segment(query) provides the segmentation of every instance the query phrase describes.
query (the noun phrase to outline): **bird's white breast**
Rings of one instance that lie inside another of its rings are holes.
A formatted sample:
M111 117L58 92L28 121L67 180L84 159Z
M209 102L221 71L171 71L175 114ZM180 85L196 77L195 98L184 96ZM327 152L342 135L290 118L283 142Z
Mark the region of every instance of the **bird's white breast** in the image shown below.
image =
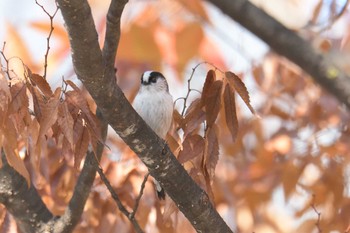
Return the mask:
M141 89L135 99L133 104L135 109L138 113L151 128L156 132L159 137L164 139L171 125L173 110L173 100L171 95L166 91L162 91L160 92L156 91L152 91L152 89L146 86Z

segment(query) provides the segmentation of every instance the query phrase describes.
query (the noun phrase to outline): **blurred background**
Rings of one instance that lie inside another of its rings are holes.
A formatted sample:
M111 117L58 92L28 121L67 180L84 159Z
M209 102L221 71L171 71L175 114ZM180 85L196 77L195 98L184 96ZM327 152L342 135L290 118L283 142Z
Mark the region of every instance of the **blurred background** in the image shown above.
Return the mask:
M131 101L136 92L144 70L159 70L167 77L174 100L186 96L188 90L187 81L192 75L191 88L201 92L208 69L235 72L247 86L252 105L258 114L254 116L237 96L239 130L237 138L233 140L221 116L218 120L220 153L215 178L212 187L216 208L231 228L239 232L287 233L292 232L350 232L349 167L349 115L344 106L321 88L297 66L270 50L268 46L244 28L224 15L214 6L204 1L132 0L127 4L122 17L122 35L119 46L116 63L118 83ZM347 72L349 68L349 0L251 0L255 5L261 8L323 52ZM50 30L50 18L35 1L21 0L15 1L1 0L0 5L0 48L9 60L10 69L20 78L23 73L23 63L35 73L43 74L44 58L48 47L47 40ZM147 169L114 133L109 133L107 144L112 150L106 150L101 165L125 204L132 207ZM97 179L76 232L133 232L130 223L117 209L103 183ZM147 232L195 232L183 216L171 208L169 203L159 204L155 197L151 182L148 183L136 217ZM50 41L48 60L47 80L53 87L62 86L62 76L79 84L72 67L69 44L62 17L59 11L53 20L54 29ZM61 214L71 195L78 173L73 168L71 159L65 158L63 171L61 165L47 175L43 175L36 184L46 204L56 214ZM102 47L109 1L89 1L91 6ZM2 206L0 210L2 225L10 218L9 231L17 232L15 225ZM51 16L57 8L53 1L39 1ZM178 99L175 106L181 113L183 106L183 101ZM191 91L189 101L201 95L196 91ZM45 161L50 164L53 158L48 156ZM222 72L217 72L218 77L223 76ZM6 64L1 56L1 65Z

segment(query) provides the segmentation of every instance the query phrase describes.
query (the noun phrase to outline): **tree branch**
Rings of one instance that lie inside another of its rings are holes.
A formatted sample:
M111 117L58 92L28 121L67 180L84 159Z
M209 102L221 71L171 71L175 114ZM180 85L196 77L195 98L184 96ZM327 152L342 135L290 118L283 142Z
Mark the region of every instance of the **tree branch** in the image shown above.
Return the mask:
M38 193L33 184L28 188L25 178L21 176L18 172L11 167L8 163L3 152L2 153L2 159L3 165L0 170L0 203L6 206L6 209L13 215L17 222L19 227L22 232L32 233L39 232L45 232L47 229L48 223L52 220L53 216L47 208L41 199Z
M177 160L163 140L158 137L140 117L135 111L125 97L123 93L115 83L114 79L105 69L101 51L99 47L96 30L93 21L90 8L88 4L85 0L57 0L63 16L70 39L74 68L79 78L94 99L106 119L111 126L139 157L148 168L151 175L157 179L168 194L198 232L232 232L214 208L210 202L208 196L191 178Z
M109 69L114 68L115 59L118 46L121 33L120 30L121 15L125 6L127 2L127 0L112 0L107 15L107 19L106 32L104 46L102 51L106 66Z
M278 53L286 57L299 66L305 71L312 76L312 78L326 90L333 94L341 103L344 103L350 110L350 77L342 70L333 63L330 58L322 54L311 46L309 43L277 21L262 10L258 8L248 1L244 0L208 0L213 4L223 11L223 12L259 37Z

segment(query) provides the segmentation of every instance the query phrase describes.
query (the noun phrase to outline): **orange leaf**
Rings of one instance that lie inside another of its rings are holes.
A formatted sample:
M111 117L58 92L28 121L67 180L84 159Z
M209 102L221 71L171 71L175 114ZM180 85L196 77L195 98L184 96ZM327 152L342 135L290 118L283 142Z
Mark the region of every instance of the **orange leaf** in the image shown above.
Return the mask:
M211 127L214 123L219 113L221 105L221 94L223 83L221 80L218 80L213 83L213 85L209 88L208 95L205 100L206 119L207 121L208 126Z
M14 125L10 118L7 118L7 122L4 126L3 134L4 132L3 139L3 148L8 162L11 167L12 167L20 174L26 179L28 187L30 186L30 176L25 166L23 161L20 157L18 152L17 133Z
M8 105L11 100L11 95L7 80L4 75L2 71L0 69L0 110L5 111L9 110L8 109Z
M225 72L225 75L230 84L232 88L234 88L243 100L253 114L255 114L255 112L253 108L250 103L250 99L249 94L245 85L237 75L229 71L230 72Z
M75 91L66 92L65 96L69 97L68 99L76 108L81 109L82 113L83 113L83 117L86 121L86 125L89 131L91 136L96 137L103 144L103 140L101 134L99 122L97 118L92 112L89 107L88 103L82 92L72 81L68 80L65 82L68 83L74 90Z
M74 122L73 118L70 113L67 104L67 102L62 102L64 103L59 104L58 109L58 117L57 121L65 137L68 141L69 142L71 147L73 147L74 143L73 136L73 130Z
M216 79L216 74L214 70L209 70L206 76L206 79L203 87L201 99L202 104L205 105L205 101L209 94L209 91L211 87Z
M118 58L122 60L126 60L141 63L150 63L154 69L160 68L160 65L162 60L160 51L158 46L155 40L154 36L156 28L154 24L148 27L143 27L136 25L138 24L133 23L127 31L123 30L121 35L118 49L117 54ZM142 40L139 39L142 38Z
M197 135L190 135L186 137L183 143L183 150L181 150L179 154L178 159L180 163L184 163L194 158L203 154L204 148L204 139L200 136L196 134Z
M190 134L196 129L197 129L200 124L204 122L205 118L205 113L202 109L201 104L201 102L199 98L192 102L189 108L187 109L185 117L183 122L184 122L185 127L183 128L184 132L184 137L185 137L189 134Z
M9 112L10 114L19 112L22 108L23 109L27 110L29 106L29 101L28 97L26 93L26 89L25 85L22 84L24 83L16 83L15 85L11 86L10 90L12 98L12 100L9 107Z
M206 36L205 35L200 44L199 52L200 58L200 59L216 65L216 66L221 68L222 69L226 69L226 62L223 56L220 52L220 49L218 48L218 44Z
M175 44L178 61L177 59L177 70L180 74L182 72L184 68L193 57L197 56L203 36L204 35L202 26L198 23L192 23L188 24L178 32L176 34L176 44ZM192 46L187 46L190 45Z
M226 123L229 130L232 136L234 142L236 140L238 131L238 122L236 110L235 97L234 91L231 88L229 84L226 84L224 92L224 97L225 115Z
M25 42L19 33L19 30L11 24L7 22L7 30L5 34L8 37L3 41L6 41L6 48L7 54L6 52L7 57L20 57L24 64L28 67L34 68L38 67L34 63L32 57L28 48ZM17 70L17 68L12 66L13 70Z
M54 93L47 101L43 100L43 97L39 98L39 103L41 111L42 117L39 121L40 125L39 133L37 142L36 144L40 143L40 141L46 133L56 121L57 119L58 112L58 108L60 100L61 88L57 88Z

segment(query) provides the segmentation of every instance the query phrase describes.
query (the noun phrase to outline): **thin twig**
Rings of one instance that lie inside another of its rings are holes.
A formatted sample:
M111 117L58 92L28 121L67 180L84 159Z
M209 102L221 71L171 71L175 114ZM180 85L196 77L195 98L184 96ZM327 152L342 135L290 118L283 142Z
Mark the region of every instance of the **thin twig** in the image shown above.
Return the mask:
M130 221L134 227L135 231L138 233L143 233L143 231L137 221L134 217L135 213L130 213L122 203L117 194L114 190L109 181L105 175L101 167L99 165L97 169L101 179L104 183L111 194L112 197L115 201L119 209Z
M4 41L2 49L0 52L0 53L5 61L6 65L6 69L5 72L7 75L9 80L11 80L10 74L9 71L9 58L8 60L4 53L6 44L6 41Z
M187 93L185 97L178 98L175 102L178 100L182 99L184 100L183 107L181 114L183 117L185 112L185 111L187 108L187 103L189 96L192 91L196 91L200 93L202 93L199 91L191 88L191 82L195 72L198 67L203 64L206 64L211 66L217 70L222 73L224 73L223 71L213 64L205 61L198 63L193 69L192 67L192 72L189 79L187 81Z
M316 196L314 195L313 195L313 200L311 204L311 207L317 215L317 220L315 224L316 228L317 226L318 233L322 233L322 230L320 224L321 216L321 212L318 211L315 205L315 200Z
M143 182L142 182L139 194L135 202L135 204L133 210L130 215L130 218L134 219L136 213L139 206L140 201L143 194L143 193L145 186L146 183L150 174L148 173L147 173L144 178Z
M40 4L37 0L35 0L36 4L40 7L42 8L42 9L45 13L50 19L50 30L49 34L47 38L47 47L45 55L44 72L43 78L44 77L46 80L47 69L48 63L47 63L49 51L50 49L50 41L54 28L53 24L53 20L59 9L59 7L56 2L56 8L53 14L52 15L48 12L46 10L44 6Z

